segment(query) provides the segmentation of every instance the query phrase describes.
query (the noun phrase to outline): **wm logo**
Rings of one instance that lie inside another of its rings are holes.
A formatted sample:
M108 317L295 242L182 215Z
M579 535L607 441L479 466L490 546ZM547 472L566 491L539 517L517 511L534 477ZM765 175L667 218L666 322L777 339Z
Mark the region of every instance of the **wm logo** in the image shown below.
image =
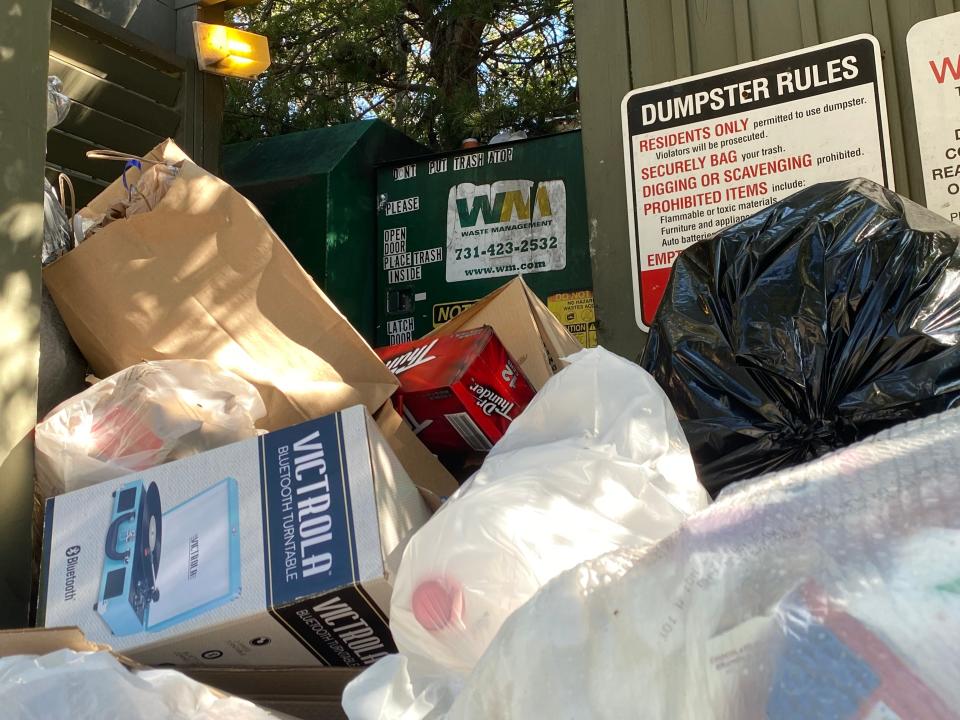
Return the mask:
M542 219L554 215L547 186L534 184L529 191L511 190L492 194L484 193L465 198L457 198L456 204L461 228L473 228L482 219L485 225L510 222L514 220L525 221L532 220L535 214Z

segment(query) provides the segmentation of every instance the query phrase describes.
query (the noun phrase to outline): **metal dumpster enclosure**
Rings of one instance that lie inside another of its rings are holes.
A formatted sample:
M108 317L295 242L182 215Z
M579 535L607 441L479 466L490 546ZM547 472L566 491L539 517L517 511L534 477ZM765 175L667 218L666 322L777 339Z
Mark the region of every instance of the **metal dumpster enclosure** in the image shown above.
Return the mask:
M384 345L418 338L518 274L584 344L595 344L591 267L588 244L581 134L577 131L528 140L484 146L384 165L378 171L377 244L377 344Z

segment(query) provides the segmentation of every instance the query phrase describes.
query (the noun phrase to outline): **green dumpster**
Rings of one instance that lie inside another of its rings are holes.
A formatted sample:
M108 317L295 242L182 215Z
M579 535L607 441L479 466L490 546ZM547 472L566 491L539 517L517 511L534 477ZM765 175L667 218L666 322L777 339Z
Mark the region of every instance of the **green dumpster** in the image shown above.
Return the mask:
M427 152L425 148L389 125L378 120L366 120L329 127L228 145L223 148L222 177L254 203L299 261L358 331L369 341L373 343L376 318L375 305L376 164Z
M540 138L491 145L399 161L380 168L378 178L378 222L377 345L393 344L422 336L519 274L585 347L596 345L596 319L594 314L581 137L579 130Z

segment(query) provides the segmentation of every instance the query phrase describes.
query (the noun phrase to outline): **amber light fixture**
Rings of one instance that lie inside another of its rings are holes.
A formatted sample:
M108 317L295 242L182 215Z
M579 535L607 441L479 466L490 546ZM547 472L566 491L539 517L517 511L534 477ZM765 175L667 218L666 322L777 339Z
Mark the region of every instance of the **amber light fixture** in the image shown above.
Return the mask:
M231 77L254 79L268 68L271 63L267 37L226 26L204 23L194 21L193 28L199 67L204 72Z

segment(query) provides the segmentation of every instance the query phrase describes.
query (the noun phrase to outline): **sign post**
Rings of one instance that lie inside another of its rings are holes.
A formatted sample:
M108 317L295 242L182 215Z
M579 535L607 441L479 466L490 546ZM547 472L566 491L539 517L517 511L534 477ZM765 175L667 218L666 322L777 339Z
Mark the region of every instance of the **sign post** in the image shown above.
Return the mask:
M864 177L894 187L879 45L873 36L862 35L751 63L633 91L624 98L622 112L630 221L636 323L647 331L666 288L675 258L690 244L709 237L806 186L823 181Z
M960 222L960 12L927 20L914 25L907 34L907 43L925 194L927 207L954 222Z

